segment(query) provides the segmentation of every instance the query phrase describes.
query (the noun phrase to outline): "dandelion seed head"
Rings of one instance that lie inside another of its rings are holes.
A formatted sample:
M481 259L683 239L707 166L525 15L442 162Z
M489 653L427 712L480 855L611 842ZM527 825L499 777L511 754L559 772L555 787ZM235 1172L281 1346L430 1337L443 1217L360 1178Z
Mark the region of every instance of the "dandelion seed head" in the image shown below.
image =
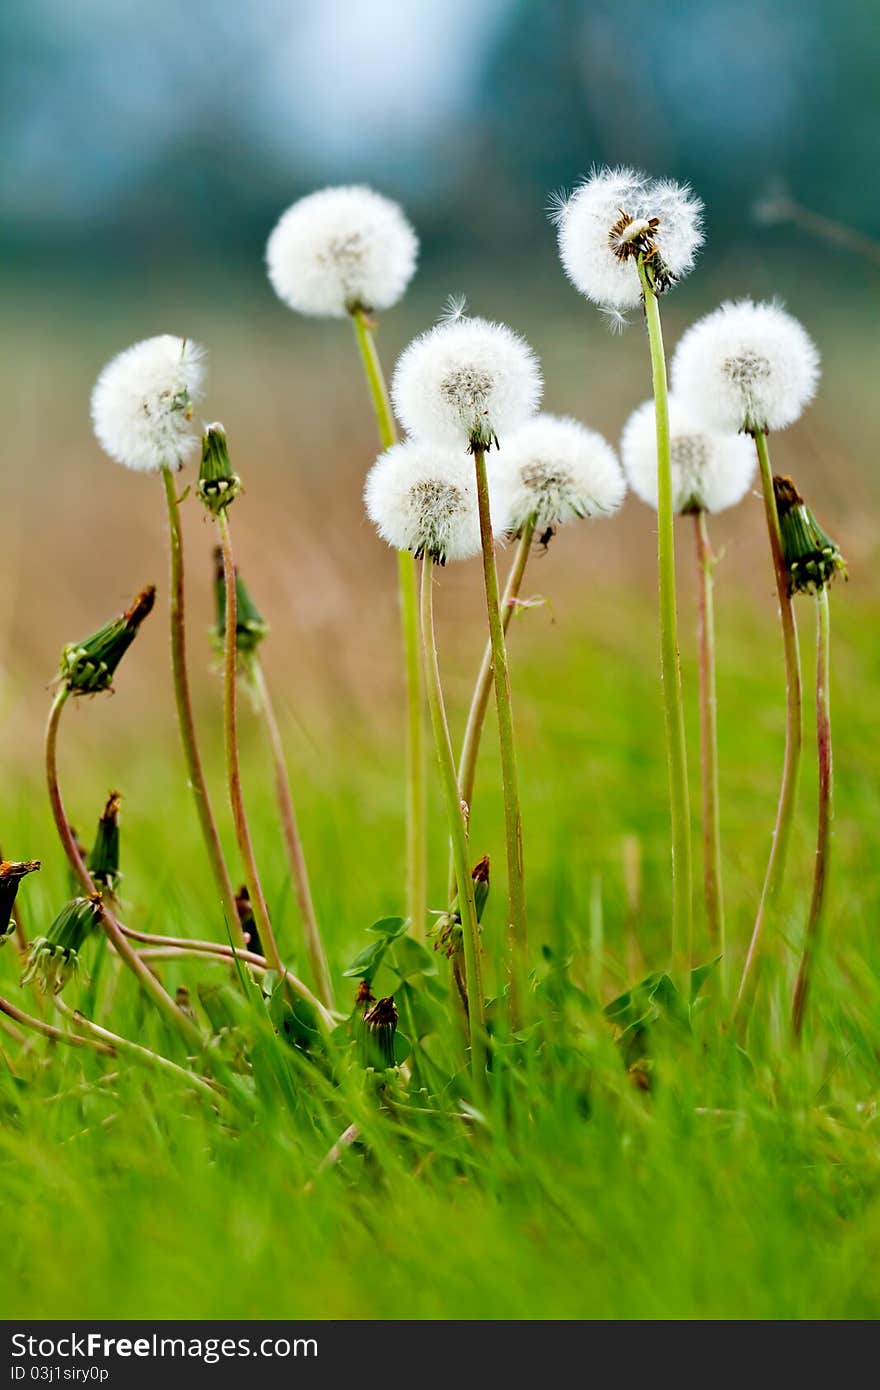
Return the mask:
M669 397L670 440L673 510L678 513L702 510L717 512L735 505L746 495L755 472L756 456L752 441L743 435L710 431L696 422L675 396ZM657 455L655 409L653 400L649 400L634 411L625 427L621 442L623 468L631 489L645 502L656 510L658 500Z
M379 457L368 475L364 494L367 513L382 538L397 550L409 550L418 557L426 553L439 563L470 558L480 552L481 544L474 464L464 452L441 446L408 441L392 447ZM494 528L497 535L503 535L510 528L508 515L499 511L494 492L489 492Z
M137 342L112 359L101 371L91 395L91 418L97 441L112 459L135 471L156 471L166 465L176 470L191 456L199 440L192 427L193 406L199 397L204 375L204 349L193 341L171 335L162 335Z
M681 279L692 269L697 252L703 240L702 204L688 187L669 180L654 180L627 167L595 169L567 199L557 194L551 205L551 217L557 228L560 256L567 276L582 294L605 310L624 311L639 305L641 289L634 249L646 237L655 245L671 281Z
M419 240L399 205L365 186L340 186L317 191L297 201L283 214L269 238L266 253L268 276L277 296L294 311L310 316L342 318L356 308L381 312L400 301L415 272Z
M672 362L671 375L673 390L693 417L714 430L728 431L781 430L796 421L815 394L819 376L819 353L803 326L777 303L755 303L748 299L725 303L693 325L681 339Z
M621 506L626 490L625 480L614 450L601 436L573 419L541 413L505 439L504 448L491 457L489 469L490 482L499 501L499 512L509 513L511 531L517 532L531 520L539 532L577 518L610 515Z
M524 422L537 410L543 389L537 357L525 341L505 325L478 318L459 317L439 324L413 341L399 359L392 382L392 395L397 415L410 436L453 447L468 448L473 442L486 449Z

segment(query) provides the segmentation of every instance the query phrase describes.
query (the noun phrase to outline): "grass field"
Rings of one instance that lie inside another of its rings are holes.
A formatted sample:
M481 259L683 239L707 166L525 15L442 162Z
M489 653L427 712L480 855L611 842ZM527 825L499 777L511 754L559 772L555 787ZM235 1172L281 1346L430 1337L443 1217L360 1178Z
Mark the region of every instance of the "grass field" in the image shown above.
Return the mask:
M246 1038L256 1084L249 1104L215 1109L174 1078L79 1050L3 1035L1 1165L6 1317L651 1318L874 1318L880 1309L880 1050L877 690L876 484L861 464L870 413L850 374L871 326L856 315L842 361L843 318L826 302L811 325L828 361L827 392L801 426L779 441L777 468L793 471L850 559L851 583L832 592L837 813L826 937L801 1050L790 1044L789 999L809 894L816 800L811 738L812 603L797 603L806 680L806 758L784 902L747 1047L734 1044L712 974L688 1032L661 1018L649 1031L652 1089L636 1086L601 1007L666 961L669 934L668 813L657 656L653 515L631 499L621 518L564 532L527 573L525 591L548 599L516 620L509 640L522 776L531 943L543 1021L481 1116L469 1114L454 1083L440 1104L395 1092L381 1111L361 1073L345 1069L337 1087L278 1038L223 965L176 961L162 967L167 986L215 981L228 1011L227 1057ZM393 564L361 517L360 484L374 446L353 350L321 328L312 353L305 329L248 301L227 314L200 301L193 331L218 347L211 410L225 419L248 490L238 507L239 559L273 628L266 661L282 717L316 898L342 1001L354 982L341 978L376 919L403 911L402 746ZM114 470L90 441L84 403L97 366L128 339L165 327L118 310L84 330L81 305L63 311L40 305L7 355L19 408L9 433L20 464L7 508L16 525L3 553L3 853L44 862L19 893L27 932L36 936L71 891L40 778L40 733L59 647L95 627L149 578L160 583L160 602L108 696L76 703L62 729L62 774L72 820L85 832L112 784L124 792L122 896L127 919L145 930L184 936L216 935L208 873L178 755L167 669L161 498L151 481ZM783 749L783 666L760 506L754 497L717 524L721 813L733 979L741 966L767 856ZM534 337L548 372L548 408L581 414L614 439L627 411L647 395L647 360L640 326L613 344L575 302L544 303L532 332L527 297L515 324ZM210 532L191 501L185 509L192 594L190 648L203 741L230 858L233 844L223 796L219 677L209 669ZM292 967L307 973L259 729L242 703L246 790L282 950ZM483 637L478 566L445 571L437 592L441 655L454 730L460 730ZM470 838L496 869L483 930L490 992L497 978L504 901L504 849L494 725L487 727ZM181 1060L178 1044L107 958L64 996L85 996L108 1027ZM679 522L680 600L695 834L699 804L692 534ZM440 789L431 782L431 904L442 908L446 846ZM14 942L0 956L0 992L34 1012L36 996L19 988ZM352 1121L362 1138L327 1168L321 1160ZM42 410L39 383L55 378L58 409ZM671 340L693 307L671 298ZM388 326L389 361L413 323ZM701 933L698 959L711 962L716 951Z

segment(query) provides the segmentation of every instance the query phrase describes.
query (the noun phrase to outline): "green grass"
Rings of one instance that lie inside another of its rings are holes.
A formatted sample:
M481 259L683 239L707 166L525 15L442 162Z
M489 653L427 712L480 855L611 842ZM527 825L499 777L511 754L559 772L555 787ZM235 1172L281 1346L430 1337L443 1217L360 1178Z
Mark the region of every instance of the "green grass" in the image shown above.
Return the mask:
M4 1037L8 1065L0 1085L5 1313L6 1317L695 1318L872 1318L880 1311L880 1170L877 1165L880 1002L876 834L880 796L873 699L880 665L867 598L839 585L832 596L838 810L827 932L802 1051L791 1047L787 1011L809 886L815 789L807 703L805 772L782 917L746 1053L732 1043L711 977L689 1034L662 1024L649 1034L653 1089L637 1088L598 1007L665 961L669 929L668 836L654 605L647 598L587 587L557 624L534 612L515 624L510 644L522 774L532 954L540 978L543 1024L518 1057L510 1057L486 1117L476 1122L412 1109L462 1110L457 1081L431 1101L395 1092L384 1110L356 1067L342 1069L335 1093L320 1069L292 1054L216 964L176 963L163 969L167 984L224 981L254 1068L253 1103L216 1114L182 1085L133 1066L29 1039L26 1048ZM354 717L344 705L303 714L287 728L317 903L339 983L372 921L402 908L401 753L394 707ZM84 828L113 781L126 793L123 841L126 917L146 929L184 935L210 934L208 873L167 723L127 729L119 708L139 674L136 650L118 674L111 739L102 739L106 704L80 701L62 728L62 772L73 818ZM768 849L782 750L782 659L770 600L740 595L719 580L722 809L733 979L743 957ZM5 788L4 853L45 860L19 894L30 931L45 923L69 891L36 772ZM247 790L283 952L306 973L274 818L265 753L244 709ZM472 826L473 850L491 853L496 877L483 927L490 986L503 925L503 846L494 727L488 727ZM105 961L97 975L98 1016L118 1031L178 1057L151 1007ZM432 785L432 904L441 907L446 855L439 790ZM461 656L442 631L456 728L467 696L470 650ZM642 900L634 916L624 894L623 841L636 836L642 855ZM364 1137L335 1167L318 1171L330 1144L354 1118ZM695 670L685 651L692 787L697 821ZM221 805L216 707L207 692L201 713ZM10 945L0 961L1 991L27 1008ZM809 700L812 613L799 604ZM532 580L552 592L552 557ZM601 901L603 954L591 955L597 917ZM682 631L689 642L692 610L684 598Z

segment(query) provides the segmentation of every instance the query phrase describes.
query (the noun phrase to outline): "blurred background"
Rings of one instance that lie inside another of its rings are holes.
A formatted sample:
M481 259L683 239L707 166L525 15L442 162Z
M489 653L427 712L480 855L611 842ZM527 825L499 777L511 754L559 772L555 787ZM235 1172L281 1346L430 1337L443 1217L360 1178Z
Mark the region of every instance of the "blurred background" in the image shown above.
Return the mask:
M208 0L187 8L168 0L10 0L0 16L3 488L0 564L0 708L5 799L0 841L46 823L30 810L49 683L63 642L89 633L151 579L164 588L166 557L161 489L155 479L127 474L101 455L89 428L88 393L103 362L132 341L162 331L194 336L210 350L207 417L223 419L247 491L234 510L238 560L273 629L266 660L285 719L301 799L345 852L351 903L361 892L366 921L395 905L378 901L361 850L390 855L389 883L398 872L400 687L393 562L362 517L361 481L375 453L374 429L348 325L297 319L274 299L261 267L265 239L283 208L327 182L367 181L403 203L422 237L421 271L404 303L381 324L378 344L388 370L411 335L433 322L451 292L466 294L471 310L505 319L532 341L544 364L547 409L578 415L616 442L628 414L651 389L642 324L615 339L563 278L546 212L549 196L600 163L624 162L691 182L707 204L707 245L697 272L663 302L670 351L687 323L725 297L780 295L818 341L825 362L821 396L798 427L773 442L776 471L791 471L849 557L852 582L834 598L853 704L876 674L877 304L880 263L880 111L876 98L876 10L860 0L662 0L635 8L593 0ZM548 865L562 819L583 836L585 864L654 823L659 836L646 861L665 865L662 738L656 668L654 516L632 499L618 519L568 529L532 567L525 588L549 599L517 624L512 638L530 822ZM755 846L767 841L783 713L772 583L759 504L753 499L718 520L720 661L731 692L744 664L760 662L772 706L751 712L722 689L722 742L737 827L756 817ZM178 767L162 613L157 612L120 675L116 699L76 709L70 749L95 807L134 746L146 755L125 784L135 825L153 786L164 787L167 818L190 817ZM218 749L217 685L210 649L212 532L192 499L185 508L193 681L210 751ZM444 574L438 605L452 713L459 720L483 639L477 569L458 565ZM682 521L679 558L685 672L693 677L692 536ZM854 738L840 755L867 777L877 755ZM768 764L739 758L752 725L766 741Z

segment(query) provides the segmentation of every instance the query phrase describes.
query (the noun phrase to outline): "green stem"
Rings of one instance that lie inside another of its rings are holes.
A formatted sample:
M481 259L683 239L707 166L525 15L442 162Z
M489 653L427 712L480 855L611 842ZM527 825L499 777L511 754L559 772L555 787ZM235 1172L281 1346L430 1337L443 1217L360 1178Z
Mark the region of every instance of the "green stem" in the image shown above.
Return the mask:
M811 899L802 955L793 997L792 1024L795 1037L800 1038L814 961L824 920L833 812L833 767L830 710L830 609L827 589L824 585L817 593L816 728L819 781L817 843Z
M173 681L179 728L188 776L202 833L228 929L232 933L238 930L238 918L233 888L226 865L212 808L197 741L186 659L184 570L182 533L174 473L166 465L162 470L168 513L170 544L170 628Z
M726 992L727 977L726 936L722 879L722 863L720 829L717 732L717 709L714 604L714 567L717 561L711 549L705 511L701 509L694 513L698 587L698 641L699 653L704 895L708 929L711 939L721 953L720 970L722 992Z
M469 865L466 823L459 796L455 766L441 686L433 613L433 560L426 554L422 562L421 597L421 621L427 698L442 781L455 866L464 951L471 1049L471 1064L476 1089L482 1094L486 1084L486 1045L484 1004L481 971L479 931L474 900L474 887Z
M488 620L501 760L508 881L508 948L510 991L509 1025L514 1031L521 1023L527 969L526 907L521 816L510 682L503 621L501 616L485 452L480 446L473 446L484 580Z
M693 929L691 829L685 729L677 623L674 534L671 469L671 452L666 367L658 302L640 255L637 264L642 286L651 359L658 458L658 557L661 645L661 671L670 794L673 906L672 960L674 970L682 977L691 966Z
M45 759L48 791L56 828L69 863L79 885L88 897L95 893L95 886L78 848L65 811L57 769L57 743L60 718L70 692L69 687L62 685L58 690L52 703L46 731ZM197 1028L178 1007L127 941L121 925L106 904L102 902L99 922L120 956L136 976L142 987L165 1016L183 1035L189 1044L201 1050L203 1041Z
M155 1051L102 1027L78 1011L69 1007L62 999L56 997L53 1001L56 1008L75 1025L105 1044L111 1052L129 1056L149 1068L167 1073L187 1082L203 1094L215 1101L222 1092L218 1085L203 1077L186 1069Z
M763 432L756 432L754 438L759 462L765 515L775 576L782 634L786 679L786 733L783 772L771 849L756 918L736 1001L735 1015L746 1021L757 981L756 971L763 945L763 930L768 910L774 906L781 890L796 802L802 738L802 710L801 677L797 632L787 573L784 565L780 527L766 436Z
M312 974L320 997L329 1008L333 1008L333 990L327 958L313 902L304 850L293 802L282 739L262 666L258 657L254 656L250 667L267 731L273 760L276 795L284 840L299 908Z
M398 551L398 581L406 681L407 719L406 811L407 829L407 912L415 934L423 940L427 914L427 815L423 710L424 696L418 621L418 602L414 556L408 551ZM363 309L355 309L351 315L377 423L381 448L388 449L396 442L396 430L386 384L376 349L372 324Z
M0 1013L54 1041L74 1047L84 1047L101 1053L108 1056L115 1056L115 1051L112 1046L94 1039L66 1032L42 1020L29 1015L7 999L0 997Z
M476 770L485 717L493 682L493 653L491 641L487 641L471 702L459 763L458 778L460 797L470 811L473 801ZM529 555L535 528L533 519L523 527L506 583L501 605L503 630L506 635L515 609ZM451 870L450 895L455 893L454 870Z
M282 979L284 973L257 866L244 803L241 779L237 724L237 598L234 561L228 519L224 510L217 517L222 549L226 603L224 643L224 725L228 792L237 841L242 860L244 875L257 928L268 957Z

